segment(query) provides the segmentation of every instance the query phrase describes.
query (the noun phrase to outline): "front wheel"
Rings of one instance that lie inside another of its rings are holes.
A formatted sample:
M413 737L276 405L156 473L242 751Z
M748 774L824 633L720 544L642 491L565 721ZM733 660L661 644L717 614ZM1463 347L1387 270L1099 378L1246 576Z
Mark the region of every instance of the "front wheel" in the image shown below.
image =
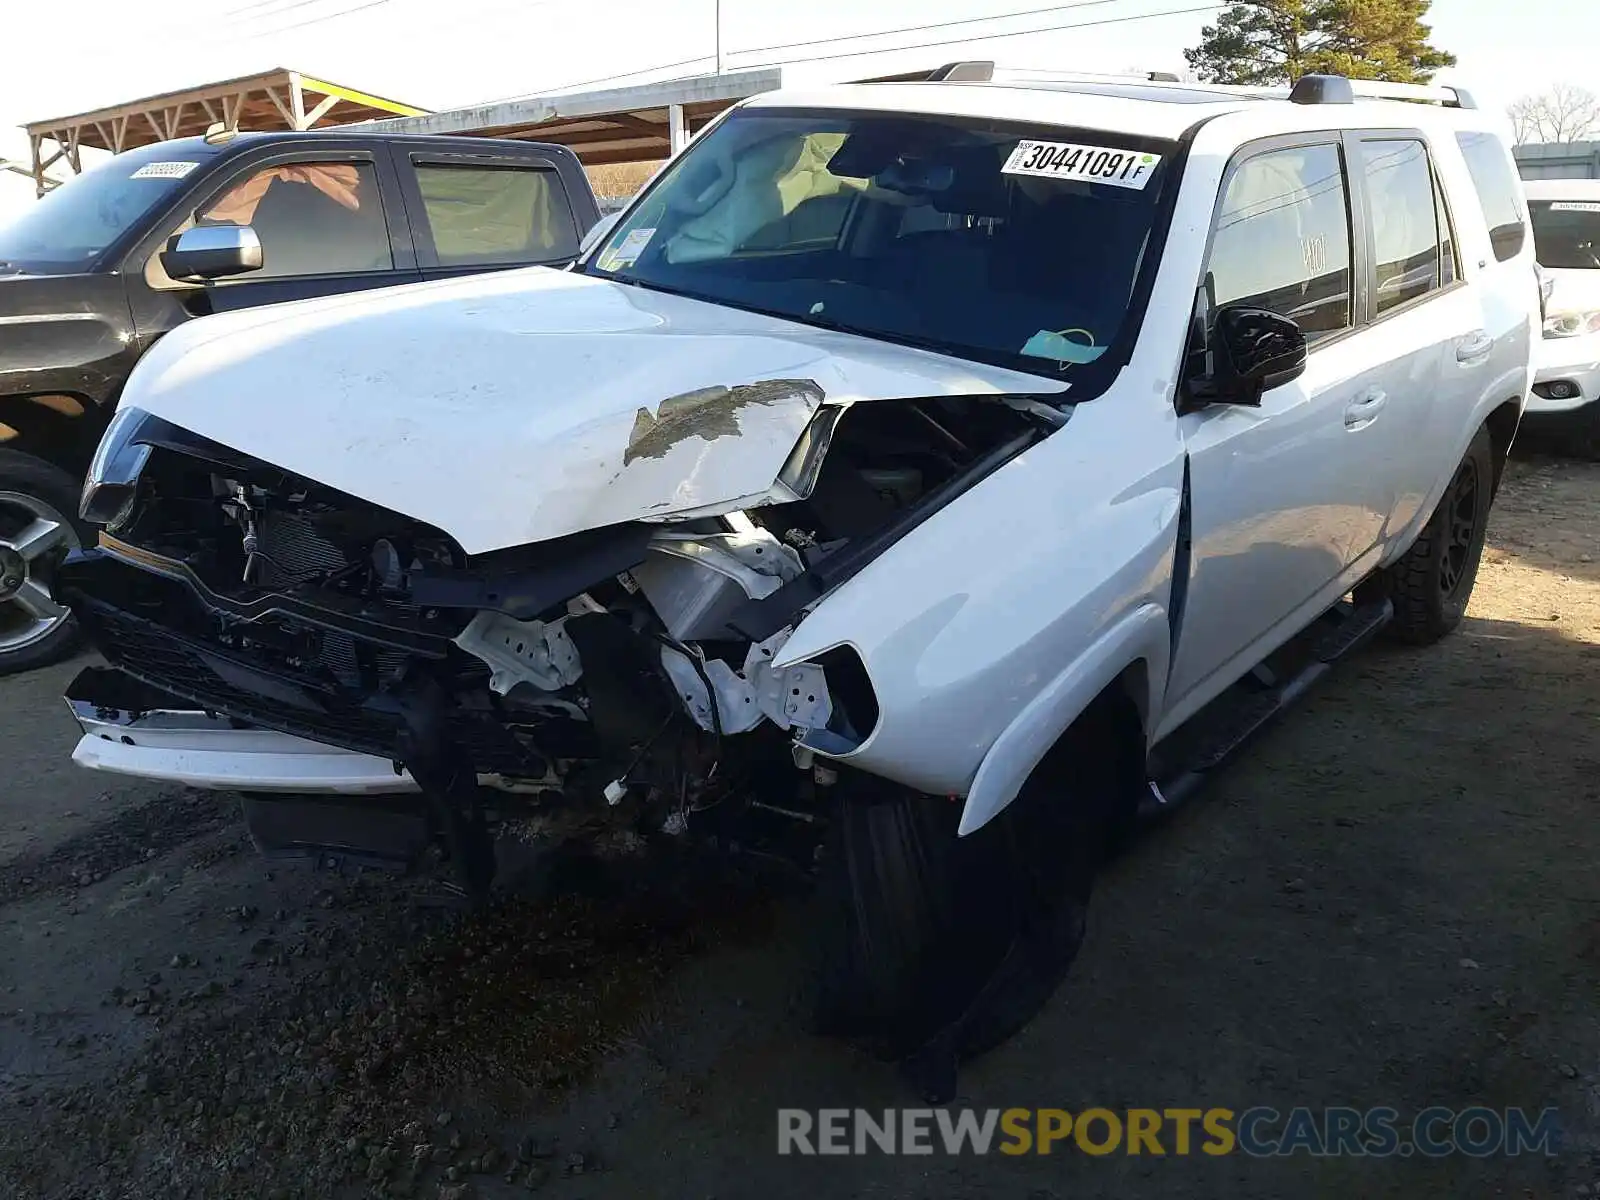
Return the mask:
M31 455L0 449L0 677L44 666L66 655L76 644L77 628L69 610L52 599L51 573L61 554L82 544L80 534L70 515L75 510L78 486L68 473Z
M1011 806L973 835L956 837L962 804L858 776L840 797L821 886L822 957L815 1017L817 1032L863 1041L884 1058L906 1062L927 1099L939 1101L953 1084L954 1064L1006 1040L1044 1005L1069 968L1082 944L1090 887L1124 813L1133 811L1128 781L1142 764L1122 752L1142 754L1142 743L1126 737L1109 706L1086 714L1052 751Z
M1479 428L1424 530L1406 554L1372 580L1367 589L1392 600L1395 614L1387 632L1397 640L1416 645L1430 644L1445 636L1460 623L1471 595L1481 559L1494 489L1494 460L1492 443L1487 428Z

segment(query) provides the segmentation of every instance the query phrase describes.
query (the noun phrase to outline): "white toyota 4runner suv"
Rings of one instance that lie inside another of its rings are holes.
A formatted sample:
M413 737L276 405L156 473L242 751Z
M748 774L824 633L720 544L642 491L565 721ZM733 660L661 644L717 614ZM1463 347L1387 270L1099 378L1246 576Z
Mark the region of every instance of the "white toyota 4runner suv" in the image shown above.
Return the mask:
M531 268L212 317L171 332L135 370L84 489L83 515L105 531L62 566L59 585L111 666L86 670L69 689L85 767L244 792L249 823L265 850L361 853L407 861L442 847L464 889L483 895L495 878L497 836L582 842L619 856L684 837L796 855L822 875L817 1024L911 1063L930 1095L948 1094L956 1060L1006 1036L1045 999L1078 949L1091 877L1121 830L1173 804L1337 658L1379 631L1427 644L1457 625L1475 580L1491 501L1531 383L1540 296L1521 198L1499 125L1447 89L1382 89L1406 99L1367 99L1344 78L1314 77L1279 95L1141 82L947 79L759 95L706 128L567 271Z

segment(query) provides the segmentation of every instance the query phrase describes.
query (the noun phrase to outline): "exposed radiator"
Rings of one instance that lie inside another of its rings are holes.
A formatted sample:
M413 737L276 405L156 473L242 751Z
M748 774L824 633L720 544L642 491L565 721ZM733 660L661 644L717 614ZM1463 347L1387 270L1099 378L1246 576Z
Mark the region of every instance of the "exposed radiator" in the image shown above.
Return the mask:
M260 581L269 585L287 585L347 566L348 559L339 547L318 533L312 521L295 513L268 510L258 517L259 544L263 559Z

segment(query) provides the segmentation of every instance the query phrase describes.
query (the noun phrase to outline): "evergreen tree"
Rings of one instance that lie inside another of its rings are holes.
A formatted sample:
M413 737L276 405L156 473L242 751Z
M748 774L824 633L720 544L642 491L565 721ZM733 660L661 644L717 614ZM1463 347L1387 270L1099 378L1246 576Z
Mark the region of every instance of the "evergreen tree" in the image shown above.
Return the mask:
M1259 86L1289 83L1310 72L1406 83L1427 82L1439 68L1454 65L1456 57L1429 44L1430 28L1422 22L1431 0L1238 0L1223 11L1215 25L1204 27L1200 45L1184 53L1191 68L1206 82Z

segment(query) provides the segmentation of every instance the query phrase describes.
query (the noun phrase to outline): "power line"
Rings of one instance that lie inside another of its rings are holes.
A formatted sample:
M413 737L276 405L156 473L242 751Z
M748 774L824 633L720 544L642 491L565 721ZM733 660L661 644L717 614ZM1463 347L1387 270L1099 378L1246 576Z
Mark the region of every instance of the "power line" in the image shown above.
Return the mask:
M252 0L250 2L225 11L220 15L225 18L234 17L249 11L262 8L269 8L281 0Z
M291 2L278 7L256 12L239 18L239 23L244 24L271 19L286 13L318 4L326 4L337 3L337 0L291 0Z
M828 38L730 50L728 54L759 53L820 45L962 26L1057 12L1077 8L1122 2L1122 0L1076 0L1076 2L1020 11L913 26L908 28L849 34Z
M497 104L561 93L608 83L617 82L642 75L700 64L711 60L712 55L702 55L694 58L643 68L634 71L582 81L562 84L537 92L516 94L482 102L478 104Z
M1001 39L1062 30L1102 26L1144 20L1214 11L1226 7L1225 3L1216 2L1192 7L1081 22L1057 24L1001 33L975 34L965 37L897 46L814 55L808 55L756 64L741 64L741 69L756 69L789 63L830 60L962 44L976 41Z
M262 31L263 35L280 33L295 29L316 25L381 6L387 5L392 0L368 0L368 2L325 15L313 17L283 26L279 26Z
M1045 26L1001 33L977 34L960 38L890 47L807 56L756 64L734 64L733 69L760 69L797 61L815 61L938 47L974 41L999 39L1041 33L1212 11L1226 6L1222 3L1211 3L1200 6L1120 17ZM536 92L515 94L481 102L485 104L506 103L621 81L643 75L698 65L709 61L712 56L702 55L694 58L656 65L630 72L563 84ZM1077 3L1036 11L1058 11L1064 8L1086 7L1090 3L1106 3L1114 0L1078 0ZM914 27L906 33L944 27L953 23L939 23L933 25ZM725 57L732 53L755 53L768 47L724 52ZM882 36L860 34L846 37ZM1028 15L1024 13L1012 13L1007 16Z

